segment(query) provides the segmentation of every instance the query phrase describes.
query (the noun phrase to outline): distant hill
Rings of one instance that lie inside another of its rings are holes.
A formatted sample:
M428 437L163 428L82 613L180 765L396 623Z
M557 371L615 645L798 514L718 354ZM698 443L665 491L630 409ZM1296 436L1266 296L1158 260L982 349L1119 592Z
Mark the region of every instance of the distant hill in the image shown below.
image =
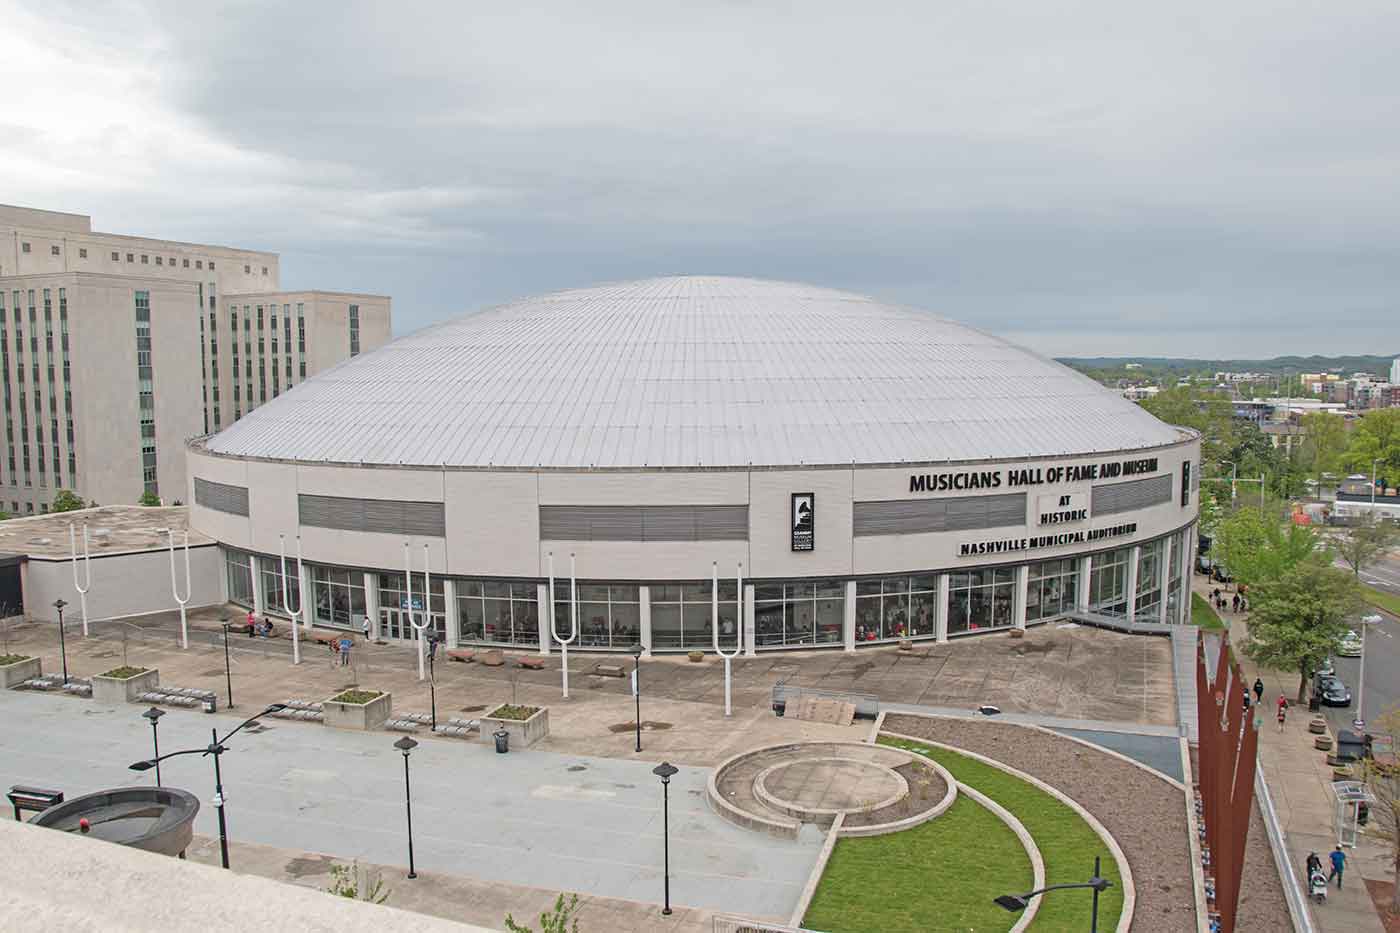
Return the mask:
M1060 357L1058 361L1078 369L1121 369L1126 363L1137 363L1148 369L1187 372L1222 371L1282 374L1339 370L1346 375L1356 372L1368 372L1380 375L1388 375L1392 360L1400 356L1397 352L1393 355L1317 356L1285 356L1268 359L1224 359L1218 360L1146 357Z

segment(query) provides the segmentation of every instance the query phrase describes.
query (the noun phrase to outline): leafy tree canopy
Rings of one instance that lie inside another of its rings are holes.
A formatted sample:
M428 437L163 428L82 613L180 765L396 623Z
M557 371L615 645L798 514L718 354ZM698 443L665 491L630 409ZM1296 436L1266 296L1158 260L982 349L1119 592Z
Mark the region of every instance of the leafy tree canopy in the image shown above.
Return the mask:
M1353 574L1317 558L1301 561L1291 572L1255 585L1250 590L1251 611L1247 637L1243 646L1246 654L1262 666L1279 671L1295 671L1300 675L1297 702L1303 702L1311 673L1327 656L1334 653L1340 640L1348 632L1348 620L1360 607L1360 587Z
M56 494L51 506L51 512L63 512L83 509L88 506L83 499L70 490L60 489Z
M1218 523L1214 544L1215 552L1236 578L1251 586L1275 579L1293 571L1302 562L1323 555L1318 551L1322 540L1313 527L1278 522L1278 509L1267 504L1265 508L1251 507L1241 508Z
M138 504L142 506L161 506L161 501L158 495L149 491L144 491L138 501Z

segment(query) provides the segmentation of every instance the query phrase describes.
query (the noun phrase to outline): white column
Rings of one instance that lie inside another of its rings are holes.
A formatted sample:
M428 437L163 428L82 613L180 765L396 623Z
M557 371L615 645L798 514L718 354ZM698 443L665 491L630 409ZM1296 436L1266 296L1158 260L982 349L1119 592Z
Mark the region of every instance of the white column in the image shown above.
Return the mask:
M639 588L639 638L643 651L643 657L651 657L652 641L652 636L650 602L650 587L642 584Z
M843 633L844 651L849 652L855 652L856 604L856 580L846 580L845 587Z
M745 655L751 658L756 656L755 605L755 589L753 584L745 584L743 597L744 607L744 617L743 626L744 638L746 646Z
M446 620L446 633L447 647L458 647L460 642L460 622L458 605L456 597L456 581L452 578L443 578L444 596L444 604Z
M1026 628L1028 583L1029 577L1029 565L1021 565L1015 569L1015 578L1013 596L1013 621L1014 627L1024 630Z
M549 603L549 587L547 582L537 584L537 600L540 638L539 639L539 655L550 655L552 640L550 629L550 623L552 607ZM567 593L567 581L564 588ZM556 579L556 590L559 583Z
M255 614L261 617L266 614L265 596L261 583L261 572L260 559L255 555L250 555L250 569L252 578L254 610Z
M1170 584L1171 545L1175 542L1172 537L1162 539L1159 544L1160 564L1159 568L1158 591L1160 595L1157 622L1161 624L1168 624L1168 600Z
M1135 603L1137 594L1137 579L1141 550L1141 545L1134 545L1131 549L1125 584L1126 594L1126 619L1129 625L1134 624L1136 617Z
M312 566L303 562L300 583L300 591L302 598L302 604L305 608L304 615L304 627L309 630L312 626L316 611L316 605Z
M1079 564L1077 569L1076 602L1076 608L1080 611L1088 611L1090 604L1090 589L1092 578L1092 556L1086 556L1079 559Z
M1191 581L1194 573L1196 552L1198 545L1196 526L1194 523L1182 531L1183 562L1180 588L1179 608L1180 618L1176 621L1180 624L1186 623L1191 618L1191 598L1192 594Z
M377 573L366 571L362 574L365 593L366 614L370 622L370 628L371 638L376 641L381 639L381 623L380 600L378 588L378 577Z
M948 628L950 577L947 573L938 575L935 631L936 635L936 642L945 644L948 640Z

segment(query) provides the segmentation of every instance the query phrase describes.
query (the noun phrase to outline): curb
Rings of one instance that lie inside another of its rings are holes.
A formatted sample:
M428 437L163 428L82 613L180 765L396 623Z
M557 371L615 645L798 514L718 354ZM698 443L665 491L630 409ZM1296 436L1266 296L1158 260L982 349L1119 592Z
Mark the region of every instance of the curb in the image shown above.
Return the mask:
M1033 872L1032 891L1045 887L1046 880L1043 857L1033 838L1018 818L990 798L966 784L958 782L958 790L994 814L1014 832L1030 860ZM1041 902L1041 898L1034 898L1022 913L1016 924L1010 929L1009 933L1022 933L1034 919Z
M842 812L834 820L807 881L800 895L799 900L789 920L789 926L800 928L833 850L846 815Z

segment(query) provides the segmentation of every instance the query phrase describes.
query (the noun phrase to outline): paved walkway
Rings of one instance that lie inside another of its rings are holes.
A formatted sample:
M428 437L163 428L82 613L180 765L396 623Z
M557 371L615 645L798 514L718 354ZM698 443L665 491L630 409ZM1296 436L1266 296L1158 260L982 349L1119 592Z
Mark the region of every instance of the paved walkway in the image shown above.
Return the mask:
M1294 873L1306 890L1303 868L1308 853L1314 851L1326 862L1327 854L1337 843L1330 786L1332 775L1323 752L1314 750L1307 726L1311 716L1305 708L1293 707L1281 733L1271 718L1259 735L1258 753L1261 773L1268 784L1285 834ZM1383 933L1384 929L1361 879L1393 880L1386 851L1382 844L1364 837L1359 848L1347 850L1348 866L1346 887L1339 891L1334 884L1324 905L1310 907L1318 929L1327 933ZM1250 683L1259 676L1265 684L1265 702L1271 710L1280 692L1292 701L1297 691L1297 675L1263 671L1241 652L1237 653L1245 676ZM1247 626L1243 615L1227 612L1221 615L1231 626L1233 643L1242 644ZM1192 585L1204 596L1208 591L1196 575Z
M526 751L498 755L482 744L445 740L423 742L411 756L416 860L422 869L498 882L658 903L662 897L662 787L650 771L655 763ZM406 864L403 765L390 734L345 732L316 725L271 721L265 732L236 736L222 761L231 837L280 848L324 852L377 864ZM793 843L734 827L710 811L704 794L709 770L686 767L670 784L672 899L677 904L779 919L791 914L816 858L822 837L814 830ZM74 697L7 691L0 695L0 781L58 787L70 795L153 780L154 772L139 778L125 766L151 753L151 730L135 704L112 708ZM170 759L163 767L164 782L194 791L205 803L195 825L202 835L216 834L215 810L209 805L213 769L201 755ZM175 709L160 722L161 748L165 751L207 745L211 725L226 729L238 719Z

